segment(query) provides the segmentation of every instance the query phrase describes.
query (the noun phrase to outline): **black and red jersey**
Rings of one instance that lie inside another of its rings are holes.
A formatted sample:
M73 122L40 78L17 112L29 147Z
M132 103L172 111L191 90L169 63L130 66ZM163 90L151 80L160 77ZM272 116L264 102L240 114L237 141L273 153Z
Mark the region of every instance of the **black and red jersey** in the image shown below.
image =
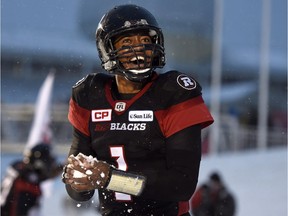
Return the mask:
M1 189L1 216L17 216L21 215L25 216L29 214L30 209L39 205L39 199L41 196L42 192L41 192L39 176L30 166L26 164L22 161L15 161L7 168L7 172L2 182Z
M121 97L117 92L115 77L100 73L88 75L77 83L73 88L68 117L71 123L79 135L75 136L69 153L76 155L80 152L97 157L98 160L104 160L122 170L130 172L140 173L147 177L147 184L142 194L138 197L125 194L121 194L106 190L99 190L99 198L103 212L119 212L114 215L125 215L129 210L131 215L158 215L157 213L162 212L160 215L179 215L187 210L188 201L195 189L197 182L199 166L201 155L201 146L196 144L201 142L201 129L211 124L213 119L201 96L201 86L192 78L176 71L171 71L163 74L154 73L150 82L146 84L142 90L129 99ZM195 130L196 137L192 137ZM169 214L162 213L169 212Z

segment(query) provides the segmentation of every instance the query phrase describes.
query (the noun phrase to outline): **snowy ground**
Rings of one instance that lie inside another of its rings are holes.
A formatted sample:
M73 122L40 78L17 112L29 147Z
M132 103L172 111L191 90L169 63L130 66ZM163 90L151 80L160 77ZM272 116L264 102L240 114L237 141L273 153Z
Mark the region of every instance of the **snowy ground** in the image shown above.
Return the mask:
M237 199L237 216L269 216L273 215L282 216L287 216L287 148L280 148L267 151L253 151L229 154L224 154L212 156L207 156L203 157L200 171L199 184L205 181L211 172L215 170L219 171L224 179L227 185ZM43 199L43 206L41 216L49 216L53 215L58 216L67 215L72 216L76 215L87 216L97 215L96 211L97 207L97 198L88 204L83 203L77 207L77 204L72 202L67 196L59 177L54 182L53 189L50 196ZM20 155L9 155L1 153L1 179L5 170L6 166Z

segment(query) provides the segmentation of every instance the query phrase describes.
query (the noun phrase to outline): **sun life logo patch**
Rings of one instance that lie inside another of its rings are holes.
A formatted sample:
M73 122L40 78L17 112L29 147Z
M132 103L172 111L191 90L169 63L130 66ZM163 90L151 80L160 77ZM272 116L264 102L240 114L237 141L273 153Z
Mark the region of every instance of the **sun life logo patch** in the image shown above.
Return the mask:
M153 111L151 110L131 110L133 111L129 111L129 121L134 122L152 122L153 120Z
M184 74L180 75L177 78L177 83L183 88L187 90L191 90L196 88L196 84L195 80L194 80L186 75L182 75Z

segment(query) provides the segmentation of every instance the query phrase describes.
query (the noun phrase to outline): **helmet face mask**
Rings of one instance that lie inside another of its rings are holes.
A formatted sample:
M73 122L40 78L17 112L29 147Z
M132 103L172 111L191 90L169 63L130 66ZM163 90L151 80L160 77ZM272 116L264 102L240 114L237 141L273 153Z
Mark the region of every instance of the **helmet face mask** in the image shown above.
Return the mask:
M157 22L151 13L145 9L135 5L122 5L114 8L104 15L100 22L96 31L96 43L103 68L107 71L113 74L119 74L124 76L129 80L137 82L142 82L151 76L152 73L155 68L162 68L165 64L164 40L162 32ZM150 44L139 44L136 46L124 46L115 50L114 43L119 38L128 35L136 35L140 32L145 32L145 34L150 36L152 43ZM130 67L124 67L129 61ZM134 67L131 67L132 63L134 63ZM127 60L129 56L131 60Z

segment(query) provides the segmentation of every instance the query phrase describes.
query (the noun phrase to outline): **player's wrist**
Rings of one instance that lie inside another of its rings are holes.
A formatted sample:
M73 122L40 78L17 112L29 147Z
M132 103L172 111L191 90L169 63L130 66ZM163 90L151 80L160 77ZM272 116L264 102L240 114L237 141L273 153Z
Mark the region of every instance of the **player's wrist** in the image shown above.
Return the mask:
M106 189L114 191L128 194L138 196L141 194L145 186L146 180L145 176L137 174L131 173L130 173L116 169L113 169L111 166L109 179L107 182L105 186Z

